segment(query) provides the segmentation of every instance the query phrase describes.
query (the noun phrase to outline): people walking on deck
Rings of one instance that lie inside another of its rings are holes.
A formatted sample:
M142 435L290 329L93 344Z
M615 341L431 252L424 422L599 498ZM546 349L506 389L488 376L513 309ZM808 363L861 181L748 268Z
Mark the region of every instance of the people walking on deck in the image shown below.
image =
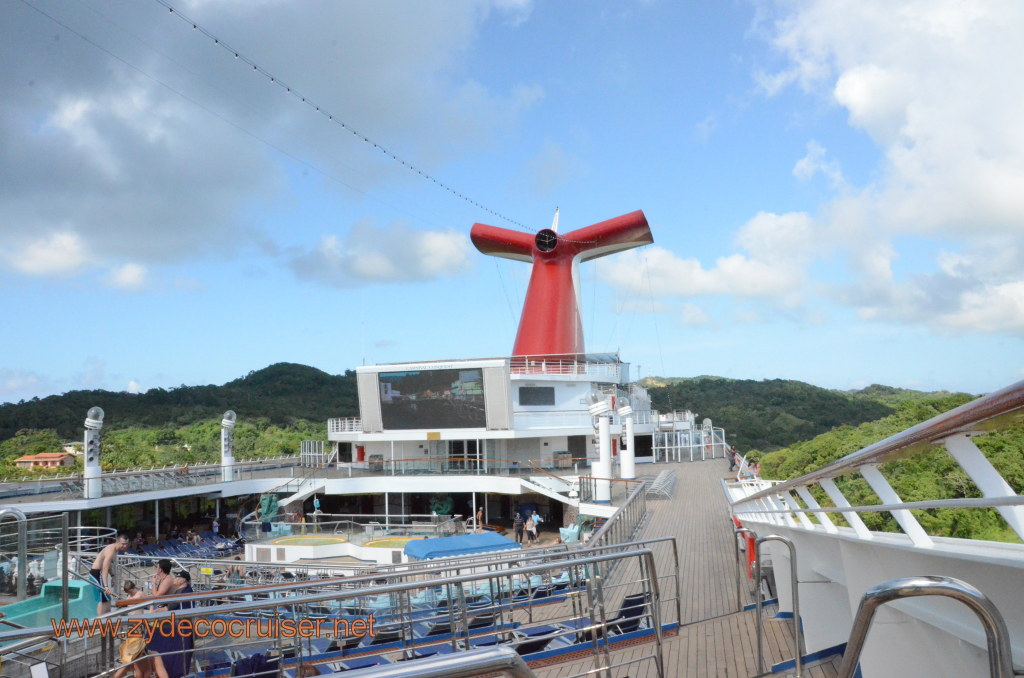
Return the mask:
M522 543L524 534L524 522L521 515L517 507L514 514L513 527L517 543Z
M533 546L535 542L536 538L536 524L535 524L532 516L529 516L525 524L526 534L529 546Z
M731 447L728 452L729 461L730 461L729 471L734 471L737 467L739 460L739 456L738 452L735 447Z
M110 611L110 603L113 592L110 588L110 574L118 553L129 548L129 538L127 534L121 532L115 541L103 548L91 567L89 574L101 590L100 602L97 608L97 615L101 615Z

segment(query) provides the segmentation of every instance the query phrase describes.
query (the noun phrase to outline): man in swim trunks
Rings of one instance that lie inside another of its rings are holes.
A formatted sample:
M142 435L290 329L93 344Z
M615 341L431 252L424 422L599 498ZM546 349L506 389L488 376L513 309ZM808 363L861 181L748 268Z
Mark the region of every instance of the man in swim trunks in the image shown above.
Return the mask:
M125 533L120 533L114 542L103 548L90 569L90 575L101 589L101 596L96 615L101 615L110 611L110 603L113 592L110 587L110 571L116 559L118 553L125 550L129 547L129 536Z

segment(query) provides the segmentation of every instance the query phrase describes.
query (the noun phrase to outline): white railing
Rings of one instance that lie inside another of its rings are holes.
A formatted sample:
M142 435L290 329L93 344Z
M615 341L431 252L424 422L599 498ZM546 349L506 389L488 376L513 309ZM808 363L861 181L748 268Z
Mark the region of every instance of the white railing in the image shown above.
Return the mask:
M1024 498L1018 495L973 442L971 438L1024 418L1024 385L1023 381L938 416L869 446L799 478L779 483L768 489L757 489L756 485L729 484L728 488L733 502L733 510L737 517L834 534L839 530L828 516L840 513L860 539L872 539L872 534L858 514L865 512L889 512L915 547L932 547L933 541L913 515L912 510L947 508L996 508L1013 531L1024 541ZM909 502L900 498L879 469L880 465L892 460L919 454L941 445L982 493L980 498L934 498ZM853 506L835 483L836 478L858 472L879 498L882 504ZM828 496L834 506L822 507L814 496Z
M657 421L658 413L657 411L649 410L634 410L632 415L634 419L634 424L646 425Z
M361 418L355 417L348 417L346 418L333 418L328 420L328 433L338 433L363 432Z
M625 363L613 362L598 362L548 356L516 356L509 359L510 372L514 375L521 374L529 374L576 375L605 380L618 384L621 376L628 371L628 367Z

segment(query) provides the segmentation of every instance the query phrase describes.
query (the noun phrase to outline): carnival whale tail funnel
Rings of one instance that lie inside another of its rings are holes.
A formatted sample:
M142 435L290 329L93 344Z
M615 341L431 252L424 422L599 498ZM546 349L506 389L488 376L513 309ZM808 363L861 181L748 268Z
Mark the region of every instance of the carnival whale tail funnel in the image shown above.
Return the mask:
M479 251L485 254L533 263L533 267L512 354L516 356L551 356L586 353L580 312L577 264L596 258L653 243L653 238L645 215L640 210L566 233L545 228L534 234L475 223L471 231L471 239Z

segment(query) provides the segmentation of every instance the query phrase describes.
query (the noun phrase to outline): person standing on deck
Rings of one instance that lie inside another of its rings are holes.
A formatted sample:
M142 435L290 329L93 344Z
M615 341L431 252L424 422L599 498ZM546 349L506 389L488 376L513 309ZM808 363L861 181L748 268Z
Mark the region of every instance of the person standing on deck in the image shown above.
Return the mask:
M517 543L521 544L523 540L524 524L521 514L517 507L514 516L513 526Z
M148 643L147 650L153 657L154 663L158 662L163 675L158 674L158 678L179 678L188 673L187 669L191 664L192 632L180 633L181 629L175 624L168 630L158 625ZM172 574L172 562L167 559L162 559L158 562L154 580L154 596L159 597L191 593L190 580L187 572L180 573L186 576L176 576ZM174 611L184 607L191 608L191 602L157 605L153 611Z
M484 516L482 507L479 507L477 511L476 516L475 525L477 532L483 532L483 524Z
M125 550L129 547L129 538L127 534L121 532L114 542L103 548L93 564L89 574L101 590L100 602L97 608L97 615L101 615L110 611L110 603L113 592L110 587L110 572L118 553Z
M533 546L536 538L536 526L533 520L532 516L529 516L525 524L525 529L529 547L530 546Z

